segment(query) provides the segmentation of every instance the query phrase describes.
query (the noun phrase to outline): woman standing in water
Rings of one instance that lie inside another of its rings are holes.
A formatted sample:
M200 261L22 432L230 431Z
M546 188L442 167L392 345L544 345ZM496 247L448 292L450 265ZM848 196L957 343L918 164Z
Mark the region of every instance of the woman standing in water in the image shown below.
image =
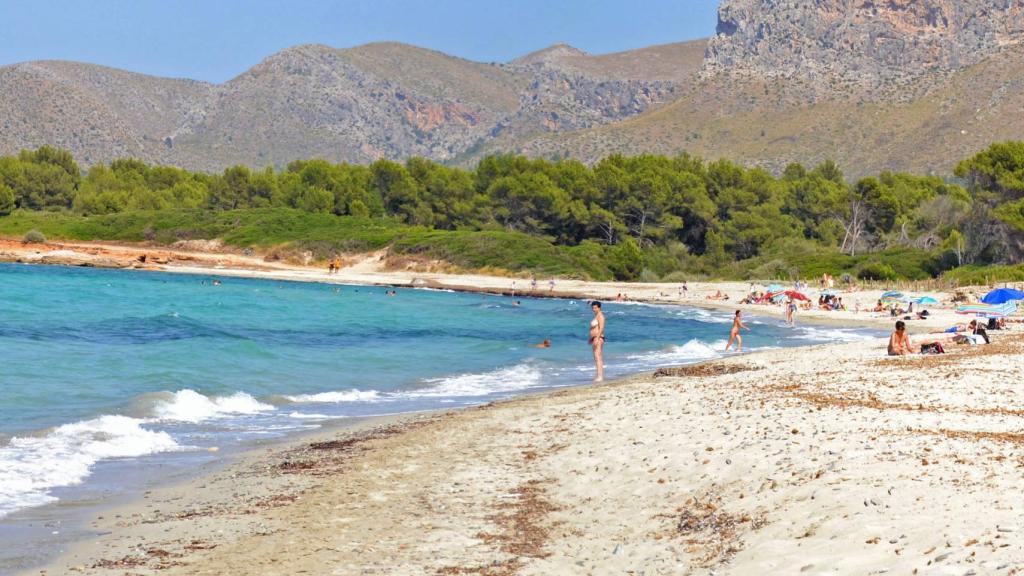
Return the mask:
M741 311L737 310L735 313L734 319L729 338L725 351L728 352L734 341L737 343L737 351L742 351L742 338L740 334L740 329L745 329L750 330L750 328L743 323L741 317Z
M596 376L593 382L601 382L604 378L603 355L603 346L605 339L604 335L605 327L605 317L602 312L600 301L592 301L591 306L594 316L590 324L589 335L589 342L592 347L596 368Z

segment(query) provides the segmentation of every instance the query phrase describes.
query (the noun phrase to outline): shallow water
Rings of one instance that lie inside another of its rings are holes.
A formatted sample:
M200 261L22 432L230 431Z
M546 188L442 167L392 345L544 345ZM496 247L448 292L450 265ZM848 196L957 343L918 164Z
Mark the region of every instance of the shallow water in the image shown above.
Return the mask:
M315 427L323 420L472 405L525 392L586 383L593 377L586 331L592 314L584 301L523 298L519 307L506 297L401 289L391 298L383 288L229 279L214 287L210 277L73 268L0 265L0 350L0 516L86 492L99 477L111 482L109 469L130 469L134 462L192 462L209 447L227 448ZM721 354L730 319L727 315L693 308L607 303L607 377L713 358ZM866 337L864 332L819 327L786 328L775 319L749 318L753 331L744 335L746 348L782 347ZM546 337L554 342L550 350L530 347Z

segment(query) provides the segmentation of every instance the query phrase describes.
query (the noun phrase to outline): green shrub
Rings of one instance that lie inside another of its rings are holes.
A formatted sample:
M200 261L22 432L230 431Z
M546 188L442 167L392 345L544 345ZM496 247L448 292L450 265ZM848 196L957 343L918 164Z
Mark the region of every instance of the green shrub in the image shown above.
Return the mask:
M857 278L864 280L896 280L898 276L895 270L891 266L879 262L873 261L871 262L865 262L858 266L856 273Z
M10 214L14 210L16 203L16 199L14 191L0 180L0 216L5 216Z
M1024 263L1015 265L992 265L986 266L972 265L964 266L947 271L941 275L943 279L961 286L980 285L986 285L990 283L1013 282L1019 282L1024 281Z
M22 241L27 244L32 243L46 243L46 237L43 233L36 229L32 229L25 233L23 237Z

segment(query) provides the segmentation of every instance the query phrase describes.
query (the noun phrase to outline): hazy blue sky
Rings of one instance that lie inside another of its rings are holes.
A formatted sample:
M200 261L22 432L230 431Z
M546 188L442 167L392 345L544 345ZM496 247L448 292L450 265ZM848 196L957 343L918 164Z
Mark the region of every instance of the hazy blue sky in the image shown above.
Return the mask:
M709 36L715 31L716 0L341 0L333 1L203 0L0 0L0 65L36 59L63 59L91 62L155 75L193 78L218 82L230 79L273 52L299 43L322 43L341 48L385 39L428 47L473 60L501 62L561 41L596 54Z

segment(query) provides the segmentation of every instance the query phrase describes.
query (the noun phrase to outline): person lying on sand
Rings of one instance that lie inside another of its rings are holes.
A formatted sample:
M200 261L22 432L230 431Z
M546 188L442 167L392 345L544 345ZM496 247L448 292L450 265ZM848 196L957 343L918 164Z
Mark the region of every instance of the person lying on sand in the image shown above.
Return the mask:
M905 322L901 321L897 321L895 325L895 330L890 337L888 345L888 356L899 356L913 354L909 337L906 332Z
M721 290L717 290L715 294L706 296L706 299L711 300L724 300L728 298L723 294Z

